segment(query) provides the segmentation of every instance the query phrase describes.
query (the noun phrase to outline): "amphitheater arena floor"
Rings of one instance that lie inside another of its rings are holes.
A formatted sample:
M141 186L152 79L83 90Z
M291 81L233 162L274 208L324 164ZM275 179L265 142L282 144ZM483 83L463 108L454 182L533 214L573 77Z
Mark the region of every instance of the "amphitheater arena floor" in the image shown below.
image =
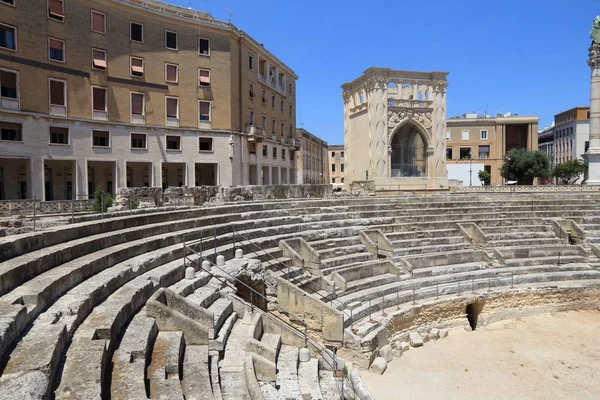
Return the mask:
M376 399L420 399L471 400L492 399L496 400L513 399L558 399L600 399L600 341L597 336L600 331L600 311L570 311L565 312L513 319L495 323L468 333L462 329L451 330L448 338L426 343L424 347L412 349L390 363L386 372L381 377L364 370L361 374Z

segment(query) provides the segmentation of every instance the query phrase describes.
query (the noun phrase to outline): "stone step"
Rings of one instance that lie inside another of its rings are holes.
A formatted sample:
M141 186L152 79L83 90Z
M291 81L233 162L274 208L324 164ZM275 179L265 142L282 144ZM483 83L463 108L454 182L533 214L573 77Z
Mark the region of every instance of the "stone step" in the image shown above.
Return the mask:
M209 306L207 310L213 314L214 318L214 325L215 335L219 332L224 323L227 319L232 314L233 310L233 304L228 298L221 297L212 303L210 307Z
M446 237L455 236L458 231L455 227L454 229L439 229L419 231L401 232L394 232L386 233L386 235L390 241L394 242L394 241L398 242L401 241L419 239L431 239L439 237Z
M454 264L434 267L416 268L412 270L413 278L417 278L430 276L447 275L463 272L477 271L478 270L486 269L488 266L486 262L474 262L472 263Z
M414 255L437 253L443 253L447 252L465 250L471 248L471 244L463 240L464 241L451 244L443 244L431 246L427 245L416 247L400 248L402 249L394 248L393 252L394 258L399 257Z
M346 290L341 293L346 294L358 291L367 288L380 286L380 285L398 280L398 276L388 273L380 275L364 278L348 282Z
M555 237L541 238L522 238L516 237L514 238L488 241L486 244L487 247L500 247L527 246L550 245L560 245L561 243L560 239Z
M278 355L282 344L281 339L281 335L279 334L267 333L263 333L262 338L261 336L260 342L264 344L267 347L275 350L275 354L277 358Z
M187 345L185 349L185 354L183 362L183 378L181 382L182 390L186 400L210 400L214 399L210 378L209 363L208 346L194 345Z
M219 291L220 287L220 283L214 278L207 285L197 288L193 293L186 297L186 299L198 306L207 309L216 301L220 299L220 295Z
M322 397L323 400L340 400L341 396L338 390L337 382L337 378L334 378L333 371L325 370L320 370L319 373L319 387L321 391Z
M244 374L245 348L247 339L250 338L249 331L250 325L244 322L244 319L238 319L234 324L231 330L231 333L225 345L224 357L220 364L220 369L219 373L221 394L223 399L228 400L234 400L241 399L246 400L251 398L244 383L246 382Z
M556 264L585 263L587 262L587 257L583 256L576 255L574 256L570 255L566 255L561 257L555 256L540 257L520 258L510 259L505 261L505 265L508 267L515 267L528 266L541 265Z
M319 384L319 364L318 359L312 358L307 362L300 362L298 368L298 378L300 390L303 399L309 398L313 400L322 400L323 398Z
M554 235L554 233L551 225L547 224L540 224L539 221L534 221L538 223L528 224L509 224L497 226L488 226L479 224L480 229L487 235L496 235L518 233L538 233L542 234L545 233Z
M218 332L217 337L213 340L209 340L209 350L223 351L232 329L237 319L237 315L234 311L224 322Z
M183 399L183 394L180 380L182 373L181 369L182 357L185 351L185 340L181 331L160 331L157 336L152 353L152 360L148 367L147 374L150 384L150 394L151 398L166 398L164 399L176 398Z
M298 378L298 357L299 349L296 347L282 344L277 361L277 375L276 382L281 399L300 399L301 395Z
M438 237L396 240L391 242L395 249L407 249L419 247L423 247L432 246L453 244L460 243L466 243L466 239L462 236L436 236Z
M350 236L348 237L340 237L309 242L309 243L315 250L319 250L328 249L332 247L339 247L357 245L361 244L360 238L356 236Z
M339 247L335 247L326 249L318 250L322 262L326 261L327 259L334 258L342 256L365 252L366 250L366 246L362 244L349 246Z
M321 262L321 270L323 274L327 274L333 272L332 268L340 266L353 264L371 260L375 259L376 255L366 252L361 253L357 253L341 256L330 258Z

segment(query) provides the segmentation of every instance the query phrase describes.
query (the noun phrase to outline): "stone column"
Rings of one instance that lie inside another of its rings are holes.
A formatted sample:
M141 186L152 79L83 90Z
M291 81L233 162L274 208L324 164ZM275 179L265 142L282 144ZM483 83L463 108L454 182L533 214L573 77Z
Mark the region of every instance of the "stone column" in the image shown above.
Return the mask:
M600 43L593 43L589 50L589 55L588 64L591 68L591 90L590 113L590 140L588 152L583 156L588 168L586 175L585 184L590 185L600 185Z

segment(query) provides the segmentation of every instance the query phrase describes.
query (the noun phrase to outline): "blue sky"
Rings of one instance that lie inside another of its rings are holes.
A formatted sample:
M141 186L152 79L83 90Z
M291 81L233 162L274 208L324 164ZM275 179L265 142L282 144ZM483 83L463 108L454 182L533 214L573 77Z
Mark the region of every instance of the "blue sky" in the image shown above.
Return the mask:
M370 66L388 67L393 69L450 72L448 94L448 118L467 112L509 112L540 116L540 127L549 125L554 114L575 106L589 105L590 70L586 63L590 29L594 15L600 14L600 3L596 0L506 0L501 2L466 0L373 0L367 1L345 0L260 0L191 0L192 8L209 12L219 19L229 19L228 9L233 12L232 23L249 33L294 70L299 77L297 92L298 124L332 144L343 143L343 108L340 85L357 77ZM169 0L175 4L188 6L188 0Z

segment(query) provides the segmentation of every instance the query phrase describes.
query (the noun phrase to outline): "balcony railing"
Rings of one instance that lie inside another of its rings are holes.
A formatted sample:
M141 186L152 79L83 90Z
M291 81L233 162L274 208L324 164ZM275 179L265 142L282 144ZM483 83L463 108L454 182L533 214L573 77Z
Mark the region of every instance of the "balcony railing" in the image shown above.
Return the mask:
M8 110L19 111L20 107L20 103L18 99L6 97L2 97L1 100L0 104L0 108Z
M246 132L248 133L249 137L249 141L253 141L260 142L264 140L265 136L265 132L263 128L260 128L253 125L247 125L246 128Z
M300 139L294 138L293 141L294 146L298 149L302 148L302 143Z
M102 111L94 110L93 113L93 119L96 120L104 121L108 121L108 114L106 111Z
M145 115L133 114L131 116L131 120L130 120L132 124L144 125L145 123Z
M66 108L66 106L52 105L50 105L50 114L54 115L65 116L67 115Z
M179 118L171 117L167 117L166 120L166 126L169 127L179 127Z
M278 92L283 95L287 95L285 85L279 84L278 83L275 77L268 78L265 76L259 73L258 76L258 80L262 83L270 87Z
M433 102L434 101L418 100L388 99L388 107L395 108L432 108Z

